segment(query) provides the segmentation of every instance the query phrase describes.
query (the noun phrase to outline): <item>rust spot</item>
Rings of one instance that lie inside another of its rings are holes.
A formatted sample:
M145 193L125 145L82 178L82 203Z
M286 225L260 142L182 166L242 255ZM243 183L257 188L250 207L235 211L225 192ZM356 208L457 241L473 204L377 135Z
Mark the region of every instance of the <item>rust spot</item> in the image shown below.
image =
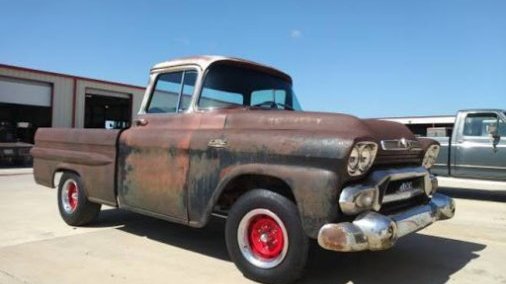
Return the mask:
M329 230L324 234L322 234L320 240L325 248L332 250L339 251L343 251L346 247L342 245L346 243L347 243L347 233L339 227L331 231Z

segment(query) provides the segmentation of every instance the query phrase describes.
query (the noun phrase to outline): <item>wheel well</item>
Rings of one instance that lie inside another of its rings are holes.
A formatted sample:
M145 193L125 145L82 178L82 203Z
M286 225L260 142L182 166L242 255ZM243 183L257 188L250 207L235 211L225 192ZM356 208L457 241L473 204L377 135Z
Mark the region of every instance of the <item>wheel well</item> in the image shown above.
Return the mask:
M242 175L231 180L228 183L223 190L213 210L218 213L226 213L232 205L241 195L250 190L257 189L263 189L275 192L287 198L296 204L296 200L289 185L281 179L275 177L264 175L247 174L249 175Z
M53 173L53 188L58 186L62 175L64 174L62 173L68 172L76 174L77 176L81 176L80 175L77 171L68 169L66 168L57 168Z

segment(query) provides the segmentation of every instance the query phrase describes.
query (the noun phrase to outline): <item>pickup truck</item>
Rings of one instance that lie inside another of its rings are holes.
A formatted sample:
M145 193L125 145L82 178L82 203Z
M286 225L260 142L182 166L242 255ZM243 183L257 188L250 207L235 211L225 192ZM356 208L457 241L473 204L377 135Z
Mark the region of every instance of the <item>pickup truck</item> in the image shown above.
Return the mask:
M362 120L350 115L302 111L293 90L291 76L277 69L242 59L217 56L198 56L167 61L154 66L141 108L132 127L123 130L38 128L32 153L34 160L34 176L37 183L53 188L55 172L63 172L58 187L58 205L62 219L71 226L85 225L96 219L102 204L123 208L143 214L194 227L204 227L213 215L226 218L225 233L226 246L231 259L246 277L265 283L289 283L301 277L307 258L309 241L314 238L322 248L342 252L389 249L401 237L422 229L436 221L454 217L455 205L452 199L437 192L437 180L428 170L434 163L440 145L432 139L418 139L402 124L376 120Z
M431 170L434 174L439 176L469 179L478 179L496 181L506 181L506 140L500 136L506 134L506 111L495 109L476 109L458 111L452 131L451 136L447 137L430 137L440 142L441 146L440 153L434 166Z

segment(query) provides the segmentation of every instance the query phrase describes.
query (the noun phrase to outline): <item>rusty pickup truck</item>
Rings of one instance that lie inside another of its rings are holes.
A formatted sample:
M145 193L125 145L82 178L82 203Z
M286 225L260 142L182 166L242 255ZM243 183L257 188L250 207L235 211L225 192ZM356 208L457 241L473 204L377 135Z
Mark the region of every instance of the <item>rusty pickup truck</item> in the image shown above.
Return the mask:
M54 188L55 173L63 172L58 187L58 206L63 220L71 226L85 225L96 219L102 204L123 208L143 214L194 227L204 227L213 215L226 218L225 233L226 246L231 259L246 277L266 283L288 283L301 277L307 258L309 242L313 239L324 249L342 252L389 249L401 237L424 228L436 221L450 218L454 215L455 205L452 199L436 192L438 180L428 171L436 160L440 145L432 139L418 139L403 124L369 119L363 120L350 115L302 111L293 90L291 76L273 68L242 59L217 56L198 56L167 61L154 66L141 108L131 128L123 130L46 128L37 130L35 146L31 151L34 158L34 175L37 183Z

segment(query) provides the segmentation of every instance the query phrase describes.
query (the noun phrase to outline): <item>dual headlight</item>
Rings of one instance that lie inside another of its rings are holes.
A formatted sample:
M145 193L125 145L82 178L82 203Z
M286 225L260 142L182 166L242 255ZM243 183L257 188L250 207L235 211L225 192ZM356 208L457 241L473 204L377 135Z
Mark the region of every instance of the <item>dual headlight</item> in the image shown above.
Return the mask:
M377 153L378 147L376 143L363 141L364 142L359 142L354 145L351 152L348 160L348 164L347 168L349 176L358 176L363 174L368 171L374 162Z
M438 145L431 145L427 150L424 156L423 162L422 163L423 167L424 167L427 169L431 168L435 163L439 154L440 150L440 146Z

